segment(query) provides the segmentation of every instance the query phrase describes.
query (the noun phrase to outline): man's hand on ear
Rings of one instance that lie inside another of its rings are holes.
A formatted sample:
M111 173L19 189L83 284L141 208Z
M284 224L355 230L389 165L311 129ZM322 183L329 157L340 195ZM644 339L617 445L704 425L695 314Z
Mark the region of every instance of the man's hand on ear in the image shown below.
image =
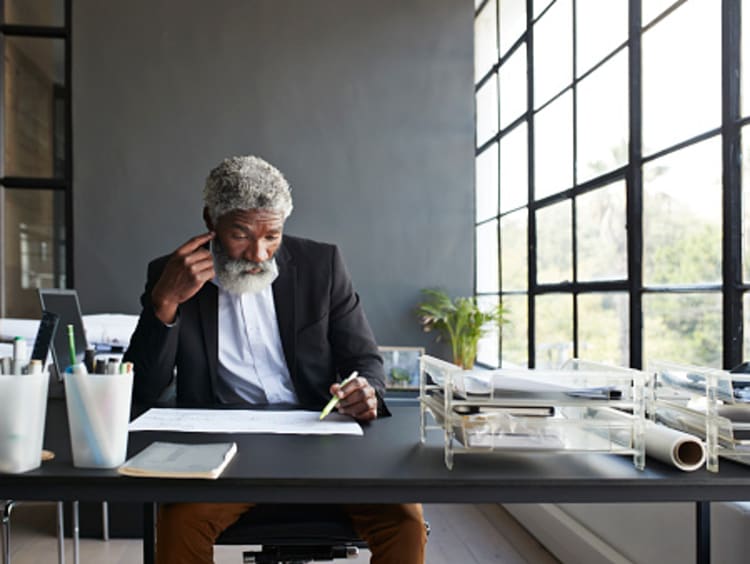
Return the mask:
M196 294L204 284L215 276L212 253L202 246L215 237L215 232L209 232L192 238L176 250L169 259L159 280L154 287L151 293L152 302L156 316L165 324L169 324L175 321L178 306Z

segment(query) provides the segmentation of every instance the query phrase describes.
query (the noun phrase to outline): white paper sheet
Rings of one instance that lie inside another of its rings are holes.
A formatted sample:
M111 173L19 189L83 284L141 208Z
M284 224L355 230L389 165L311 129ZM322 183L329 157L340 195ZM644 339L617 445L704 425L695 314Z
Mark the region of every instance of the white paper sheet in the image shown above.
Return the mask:
M350 418L333 412L322 421L319 420L320 412L299 410L276 411L262 410L184 409L152 408L130 423L129 431L168 431L222 433L263 433L286 434L309 434L324 435L335 434L364 435L360 425Z
M87 340L91 344L100 344L114 346L120 346L126 349L129 344L130 339L136 327L138 319L138 315L115 314L110 313L106 314L90 314L81 316L85 327Z

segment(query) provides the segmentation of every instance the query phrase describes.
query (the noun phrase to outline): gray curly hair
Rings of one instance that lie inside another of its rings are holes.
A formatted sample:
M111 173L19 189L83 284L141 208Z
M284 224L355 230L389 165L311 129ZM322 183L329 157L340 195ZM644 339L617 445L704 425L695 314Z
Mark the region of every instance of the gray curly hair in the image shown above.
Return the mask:
M234 210L263 209L281 212L285 220L290 214L293 207L290 187L282 173L263 159L255 156L236 156L225 159L211 171L206 181L204 191L204 203L213 222L217 222L221 216Z

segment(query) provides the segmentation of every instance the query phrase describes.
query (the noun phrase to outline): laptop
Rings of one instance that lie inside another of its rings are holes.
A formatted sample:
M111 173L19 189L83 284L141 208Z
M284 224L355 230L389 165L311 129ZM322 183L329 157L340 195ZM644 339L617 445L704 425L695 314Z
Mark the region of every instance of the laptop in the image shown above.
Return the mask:
M51 346L51 352L58 379L62 379L62 375L67 367L71 364L70 359L68 332L67 326L72 324L74 329L76 362L83 362L87 345L84 328L77 292L73 289L38 289L42 311L49 311L58 315L59 319Z

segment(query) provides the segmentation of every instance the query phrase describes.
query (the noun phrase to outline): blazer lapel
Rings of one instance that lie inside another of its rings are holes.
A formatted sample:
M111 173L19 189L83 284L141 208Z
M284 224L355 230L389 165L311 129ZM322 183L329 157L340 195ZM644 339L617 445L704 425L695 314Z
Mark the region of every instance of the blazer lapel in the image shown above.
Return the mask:
M208 361L211 391L215 399L218 367L218 288L213 282L207 282L198 294L198 301L204 344Z
M296 380L295 354L296 340L295 319L296 281L296 268L293 261L283 244L276 253L276 258L279 274L277 278L272 285L272 289L280 336L286 362L293 382Z

